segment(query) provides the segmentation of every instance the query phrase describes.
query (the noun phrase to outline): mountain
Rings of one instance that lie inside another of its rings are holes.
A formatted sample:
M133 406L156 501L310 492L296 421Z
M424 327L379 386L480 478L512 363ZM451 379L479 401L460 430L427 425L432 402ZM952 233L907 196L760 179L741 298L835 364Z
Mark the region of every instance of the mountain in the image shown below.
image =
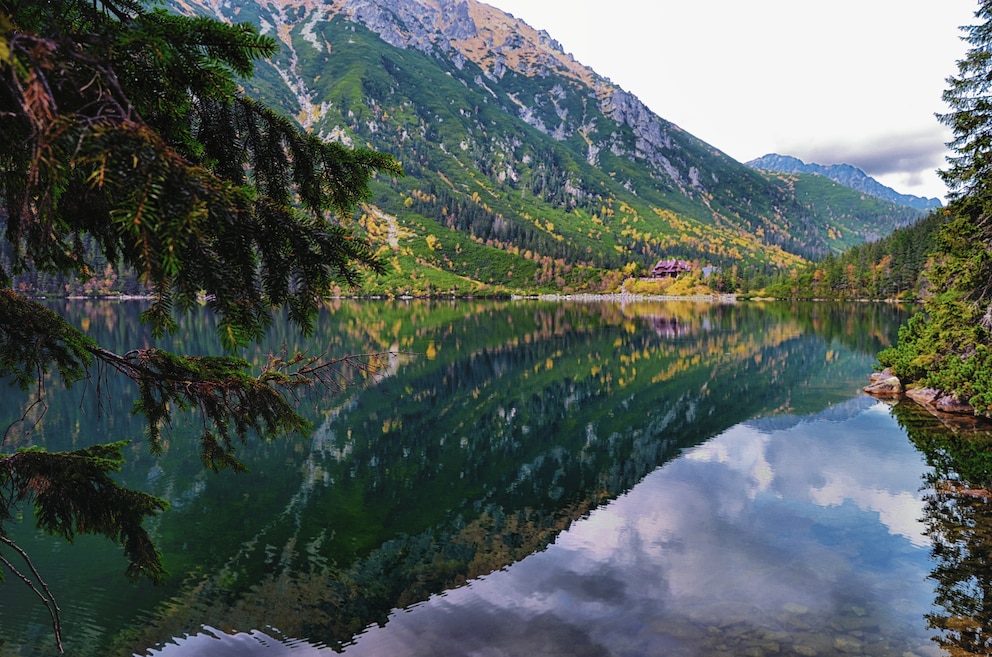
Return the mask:
M392 270L369 285L372 292L473 291L492 289L598 290L617 285L627 274L644 270L663 257L675 257L728 268L740 263L771 269L791 266L885 234L908 221L903 215L854 212L854 220L797 197L793 186L740 163L655 114L636 97L575 60L548 34L488 5L471 0L170 0L171 9L237 22L251 22L280 42L280 52L244 83L248 93L294 117L308 130L329 138L394 154L403 164L405 177L377 180L374 196L355 220L379 247Z
M768 154L750 161L746 164L757 169L785 173L799 173L820 175L846 186L892 203L926 211L943 206L939 198L927 198L911 195L902 194L880 183L860 169L848 164L823 165L814 163L807 164L798 158L776 154Z
M784 173L762 170L762 174L771 180L776 181L791 193L791 197L805 208L814 221L831 227L827 235L832 238L831 248L833 253L839 253L868 242L874 242L893 233L889 229L893 224L899 229L916 224L927 215L927 211L890 202L842 184L818 174L796 173Z

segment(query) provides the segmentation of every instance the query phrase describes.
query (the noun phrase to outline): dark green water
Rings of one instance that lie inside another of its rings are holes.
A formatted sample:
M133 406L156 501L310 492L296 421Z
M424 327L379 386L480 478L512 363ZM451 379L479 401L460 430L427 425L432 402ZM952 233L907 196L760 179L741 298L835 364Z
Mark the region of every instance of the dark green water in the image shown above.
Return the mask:
M278 321L268 343L246 355L259 359L285 348L332 354L396 351L382 377L300 402L315 428L311 435L250 442L239 452L250 473L205 473L198 458L195 424L175 423L161 457L148 455L140 422L129 415L132 391L109 375L67 392L48 386L43 421L8 432L4 449L39 443L52 450L133 438L123 481L170 500L173 508L150 524L172 576L166 586L126 582L120 550L100 539L84 537L72 545L32 534L29 521L13 534L32 554L61 604L68 655L314 655L593 655L936 654L928 620L936 600L925 523L925 485L932 470L889 408L860 394L878 349L889 343L906 312L886 305L793 305L787 304L458 302L341 303L323 313L315 335L304 341ZM0 654L41 655L53 652L48 614L24 587L11 580L0 588ZM137 325L138 303L60 303L55 306L105 344L123 349L152 343ZM194 353L216 352L213 323L204 313L188 319L172 347ZM6 390L0 408L8 423L24 414L29 399Z

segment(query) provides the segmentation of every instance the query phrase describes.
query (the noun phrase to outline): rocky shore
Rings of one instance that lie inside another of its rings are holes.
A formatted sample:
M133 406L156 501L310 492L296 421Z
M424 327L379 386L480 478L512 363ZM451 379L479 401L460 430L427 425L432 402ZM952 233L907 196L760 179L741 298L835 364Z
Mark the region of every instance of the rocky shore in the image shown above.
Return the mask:
M955 395L931 388L907 387L887 368L879 372L870 374L870 383L863 388L864 392L877 398L897 401L906 398L915 402L943 421L956 426L967 425L989 421L985 418L977 415L974 408L966 402L958 399Z

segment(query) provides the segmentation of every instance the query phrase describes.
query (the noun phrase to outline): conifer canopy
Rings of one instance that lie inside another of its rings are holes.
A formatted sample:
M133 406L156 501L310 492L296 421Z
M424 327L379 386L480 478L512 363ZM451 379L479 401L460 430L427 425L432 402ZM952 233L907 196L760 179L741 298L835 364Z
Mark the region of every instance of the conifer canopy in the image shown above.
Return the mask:
M143 348L119 355L101 347L55 313L11 290L12 276L30 270L87 278L94 272L93 254L139 273L153 300L142 317L157 336L175 329L175 315L204 299L217 314L220 340L230 349L262 337L276 308L282 308L305 333L334 286L356 284L364 270L383 271L368 243L352 234L344 221L369 194L371 178L378 173L402 174L391 156L323 141L243 94L239 82L251 76L255 61L273 54L276 43L251 26L172 14L133 0L0 0L0 216L6 256L0 266L0 377L27 390L53 369L69 384L84 377L94 363L133 379L141 393L138 410L147 416L152 449L173 408L197 411L204 417L203 458L209 468L238 467L233 441L252 432L267 434L306 426L285 396L292 388L337 380L328 372L335 364L304 358L275 360L257 375L240 359L196 357ZM115 443L57 455L38 449L0 455L0 573L14 574L40 592L59 632L57 606L26 554L8 538L4 528L19 502L34 503L39 528L69 538L82 531L102 533L124 545L131 575L164 576L160 559L140 520L165 508L162 501L118 487L107 474L120 467L123 446Z
M900 329L897 345L879 353L879 362L890 369L906 383L935 389L968 403L978 415L992 416L992 0L981 0L975 13L976 23L962 28L969 50L958 63L958 74L949 78L943 97L950 111L938 118L954 132L953 140L948 144L954 151L941 175L949 187L950 203L930 257L931 262L925 275L932 286L923 310Z

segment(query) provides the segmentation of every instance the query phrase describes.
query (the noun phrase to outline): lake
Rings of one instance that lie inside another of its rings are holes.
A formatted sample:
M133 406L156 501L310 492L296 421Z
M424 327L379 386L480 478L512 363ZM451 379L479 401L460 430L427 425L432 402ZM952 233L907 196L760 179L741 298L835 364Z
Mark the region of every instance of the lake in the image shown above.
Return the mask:
M955 435L912 404L882 404L861 392L879 349L891 343L910 309L880 304L473 301L340 301L323 310L315 334L306 340L277 320L266 343L243 354L258 361L283 350L333 355L391 352L377 377L354 377L344 389L300 397L300 411L313 423L313 432L270 440L253 438L239 449L249 473L209 472L200 464L196 419L178 420L164 434L164 453L150 456L140 421L129 414L135 392L105 371L68 391L47 383L44 418L26 395L7 390L0 403L6 425L26 415L5 437L5 451L34 444L57 450L131 438L122 482L167 499L173 508L148 523L171 575L165 586L125 580L122 551L102 538L82 536L74 544L33 533L30 517L9 532L29 552L61 605L67 654L176 656L447 655L884 655L925 657L985 644L982 585L992 581L984 565L985 533L959 529L988 523L982 495L948 487L962 469L944 442ZM38 599L8 574L0 590L0 655L52 655L51 620ZM51 305L106 346L124 349L155 344L138 323L141 302L56 302ZM214 322L204 310L187 318L164 346L191 353L217 353Z

